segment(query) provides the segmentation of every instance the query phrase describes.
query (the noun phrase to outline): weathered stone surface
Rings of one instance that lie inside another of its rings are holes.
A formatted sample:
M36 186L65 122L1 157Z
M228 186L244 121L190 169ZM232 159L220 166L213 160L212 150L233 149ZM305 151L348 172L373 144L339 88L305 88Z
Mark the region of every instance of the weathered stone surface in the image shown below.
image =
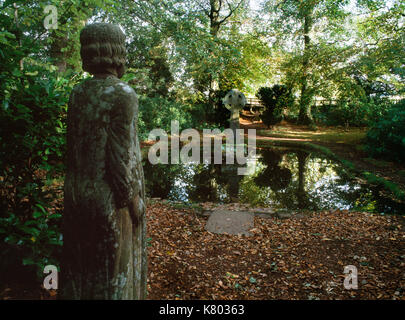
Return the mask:
M283 209L276 211L276 216L280 219L286 219L294 217L296 213L292 211L284 209Z
M280 211L276 213L278 218L283 219L291 218L294 214L293 212L286 212Z
M276 213L273 208L253 208L248 211L254 213L254 215L259 217L266 218L272 218L276 216Z
M249 236L253 235L248 231L254 227L254 214L250 212L238 211L214 210L210 216L206 224L205 228L206 230L214 233L223 234L244 235Z
M223 102L226 108L231 111L230 123L230 127L235 133L235 129L239 129L239 112L245 107L246 103L246 99L243 93L236 89L231 89L226 95L223 100Z
M63 227L64 241L61 266L60 297L66 299L143 299L146 295L146 231L144 181L140 148L137 133L138 99L132 88L118 79L123 75L125 56L125 37L118 26L103 23L86 26L82 31L81 37L83 68L93 74L93 78L86 80L74 88L70 96L68 109L67 140L67 170L65 184Z

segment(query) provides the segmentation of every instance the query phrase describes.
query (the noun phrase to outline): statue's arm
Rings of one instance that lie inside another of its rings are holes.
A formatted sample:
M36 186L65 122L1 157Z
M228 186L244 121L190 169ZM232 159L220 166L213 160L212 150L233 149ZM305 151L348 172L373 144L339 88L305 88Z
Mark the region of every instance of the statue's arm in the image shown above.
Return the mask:
M134 159L133 147L135 143L135 139L134 132L131 128L136 120L136 112L138 101L135 92L128 86L126 86L127 91L117 87L114 106L110 112L110 119L109 128L107 131L106 158L106 176L114 195L117 208L122 208L128 206L139 190L136 190L138 185L137 180L132 169L134 161L139 161L139 159Z

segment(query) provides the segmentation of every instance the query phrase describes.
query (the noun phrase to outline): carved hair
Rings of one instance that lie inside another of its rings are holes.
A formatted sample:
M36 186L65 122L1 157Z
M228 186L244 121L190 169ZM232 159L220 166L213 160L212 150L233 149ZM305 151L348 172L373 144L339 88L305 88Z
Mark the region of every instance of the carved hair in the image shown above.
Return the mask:
M86 26L81 32L80 36L82 65L84 70L92 74L102 73L112 69L117 72L118 78L122 77L125 71L125 58L126 54L125 43L125 35L117 25L105 23L95 23Z

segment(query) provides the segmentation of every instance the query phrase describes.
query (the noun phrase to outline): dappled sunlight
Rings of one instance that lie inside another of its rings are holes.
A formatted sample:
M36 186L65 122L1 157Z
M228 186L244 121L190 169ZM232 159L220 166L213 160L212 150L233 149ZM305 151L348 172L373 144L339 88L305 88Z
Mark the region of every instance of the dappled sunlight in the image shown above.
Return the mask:
M365 137L366 130L361 129L349 129L345 131L338 129L332 129L328 128L326 129L320 128L316 131L312 131L308 129L306 131L300 130L295 130L290 126L284 128L280 126L272 130L258 130L258 139L272 138L281 140L286 139L294 139L298 141L330 142L338 143L342 143L353 144L361 142Z

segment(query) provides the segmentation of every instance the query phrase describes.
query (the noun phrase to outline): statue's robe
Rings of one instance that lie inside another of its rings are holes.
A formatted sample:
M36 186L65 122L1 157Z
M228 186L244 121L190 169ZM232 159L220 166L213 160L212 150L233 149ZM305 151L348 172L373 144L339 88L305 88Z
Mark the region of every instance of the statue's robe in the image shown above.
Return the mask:
M137 135L138 99L133 89L116 77L110 76L106 78L93 78L85 81L73 89L69 100L67 126L67 172L65 181L62 264L60 289L62 297L77 299L143 299L146 295L146 253L145 240L146 226L144 196L144 180L139 142Z

